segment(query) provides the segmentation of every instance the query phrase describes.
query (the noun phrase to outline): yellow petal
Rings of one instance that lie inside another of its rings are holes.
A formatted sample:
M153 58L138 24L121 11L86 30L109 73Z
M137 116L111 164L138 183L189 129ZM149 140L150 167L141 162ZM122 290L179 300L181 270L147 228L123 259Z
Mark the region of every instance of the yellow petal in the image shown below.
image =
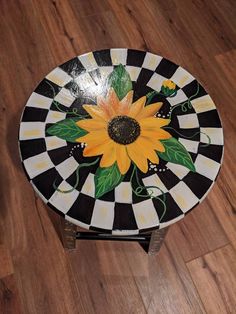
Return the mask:
M148 117L150 118L146 118L139 120L139 125L140 123L141 129L147 130L154 129L155 129L168 125L170 123L170 119L166 119L153 117Z
M77 120L76 124L83 129L84 129L88 131L92 131L96 130L107 129L107 124L104 120L96 119L86 119L78 121Z
M147 159L143 154L143 149L140 149L140 146L135 142L132 143L126 146L129 158L133 161L140 170L145 173L148 171L148 166Z
M149 138L158 139L156 140L161 139L168 139L172 137L173 136L166 131L161 129L156 129L158 130L141 130L141 136Z
M119 106L119 100L113 88L110 88L107 96L106 101L108 105L111 110L111 112L113 116L118 114Z
M99 144L101 142L110 139L109 134L108 136L107 131L103 130L98 130L100 131L94 131L81 137L77 139L76 138L76 142L83 142L87 143L91 142Z
M111 141L107 140L95 145L89 145L83 150L83 154L85 157L89 157L93 156L102 155L107 149Z
M104 150L103 155L100 162L100 167L110 167L116 160L116 156L115 143L112 141L110 141L110 143L106 145L105 149Z
M133 90L132 90L128 92L124 98L120 101L119 106L119 114L126 115L128 112L133 100Z
M121 174L125 174L128 170L130 166L131 162L131 161L127 153L126 147L127 146L123 145L116 144L116 152L117 164L119 169L121 173Z
M154 103L146 106L144 108L136 117L138 120L141 119L145 118L152 117L159 111L163 104L162 102L156 102L158 103Z
M97 103L98 107L103 113L106 117L107 119L111 119L112 117L112 109L111 107L104 98L103 96L98 96L97 99Z
M130 109L128 115L129 116L134 118L143 110L146 100L146 96L142 96L144 97L139 98L137 101L132 104L131 103Z
M97 119L101 119L107 121L109 119L104 111L101 110L98 106L94 105L83 105L83 107L89 114L92 118Z
M160 141L153 139L151 139L140 136L138 139L138 144L140 144L144 151L147 148L149 150L155 151L156 150L163 152L165 151L165 149L163 145ZM148 159L152 161L152 160L148 158ZM154 158L155 160L155 157Z

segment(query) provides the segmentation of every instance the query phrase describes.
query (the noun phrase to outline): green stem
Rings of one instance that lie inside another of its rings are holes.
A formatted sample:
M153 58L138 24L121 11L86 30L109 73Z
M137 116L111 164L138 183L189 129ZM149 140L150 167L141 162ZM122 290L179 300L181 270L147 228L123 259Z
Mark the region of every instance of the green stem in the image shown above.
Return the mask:
M173 130L179 135L184 138L191 139L200 134L204 134L207 138L208 139L208 143L205 144L201 143L200 143L202 147L206 147L210 145L211 144L211 140L208 134L207 134L203 132L199 131L195 133L191 136L187 136L183 134L182 134L174 129L175 128L168 126L162 127L165 129L169 129Z
M190 108L191 110L192 106L191 101L193 97L197 96L197 95L199 92L199 84L197 81L197 90L194 95L190 96L187 101L180 103L174 106L170 109L170 118L171 120L172 113L174 110L175 109L179 107L180 106L181 106L181 110L184 112L188 111L187 110L186 106L185 108L186 103L189 110Z
M136 196L145 198L149 197L151 198L158 199L162 204L164 209L162 214L160 218L159 217L159 222L161 222L161 221L165 215L166 211L166 203L165 205L166 200L166 196L165 194L159 187L155 186L141 186L138 176L137 169L136 165L132 165L134 166L131 176L131 186L132 190ZM154 193L153 189L157 189L162 193L163 199L163 201L160 197L152 195L154 194ZM138 187L135 189L133 189L132 183L134 175L135 172L136 183L137 181ZM146 190L148 194L143 194L141 193L145 190Z
M98 157L96 160L90 163L84 163L78 166L78 168L76 170L76 180L75 184L72 189L67 190L63 190L59 189L56 185L56 180L54 181L53 186L56 191L63 193L69 193L75 190L77 187L79 183L79 170L84 167L88 167L93 165L97 163L99 159Z
M46 81L46 82L50 87L53 93L53 104L55 105L58 110L59 111L67 114L71 114L76 116L82 119L84 119L90 116L86 115L81 115L78 113L78 109L77 108L73 108L72 111L66 111L60 108L59 106L60 104L54 100L54 99L56 96L55 91L53 87L50 83Z

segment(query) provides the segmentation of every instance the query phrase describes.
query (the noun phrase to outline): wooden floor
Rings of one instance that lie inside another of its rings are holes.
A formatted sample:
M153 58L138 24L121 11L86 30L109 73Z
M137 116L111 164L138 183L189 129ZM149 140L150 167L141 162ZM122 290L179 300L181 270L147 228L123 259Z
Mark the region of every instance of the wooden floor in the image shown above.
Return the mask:
M236 131L236 5L235 0L91 0L0 0L0 7L0 128L1 132L0 195L0 313L81 314L171 313L236 313ZM149 258L136 243L80 242L76 251L65 252L58 236L58 217L43 204L34 193L22 170L18 154L17 135L20 115L28 97L42 78L57 65L81 53L108 47L128 47L151 51L170 59L189 70L206 88L219 109L224 127L225 143L224 163L216 184L205 201L180 222L171 227L165 243L158 256Z

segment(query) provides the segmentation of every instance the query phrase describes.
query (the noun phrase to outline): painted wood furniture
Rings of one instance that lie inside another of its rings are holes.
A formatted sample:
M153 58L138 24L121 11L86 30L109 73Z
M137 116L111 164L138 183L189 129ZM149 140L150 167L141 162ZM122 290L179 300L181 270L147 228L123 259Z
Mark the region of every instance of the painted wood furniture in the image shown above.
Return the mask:
M34 189L46 204L62 216L64 235L64 244L66 248L75 248L75 239L89 239L138 241L152 255L159 250L168 226L181 219L203 200L213 185L221 166L223 151L223 134L220 119L213 101L198 81L186 70L163 57L147 52L128 49L108 49L88 53L74 58L52 70L40 83L30 97L24 109L21 120L19 134L19 144L21 159L26 175ZM79 232L75 229L77 225L92 232Z

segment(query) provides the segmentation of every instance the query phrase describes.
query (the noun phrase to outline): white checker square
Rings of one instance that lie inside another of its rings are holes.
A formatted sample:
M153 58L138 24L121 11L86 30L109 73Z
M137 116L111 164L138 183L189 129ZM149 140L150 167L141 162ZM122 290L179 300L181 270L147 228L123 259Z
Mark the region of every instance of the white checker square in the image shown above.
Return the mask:
M205 134L206 134L210 137L210 144L221 145L225 144L224 143L223 133L223 129L221 128L205 128L201 127L200 130L202 132L200 135L200 141L203 143L208 143L209 141L208 137Z
M91 223L92 226L107 229L112 230L114 218L114 204L113 202L109 202L98 200L95 201L95 202Z
M196 112L199 113L208 111L216 109L215 105L213 101L209 95L205 95L205 96L200 97L193 100L191 100L191 103Z
M35 92L33 92L29 98L27 102L26 106L31 107L33 107L45 109L49 109L51 105L52 101L52 99L39 94Z
M89 196L94 197L95 195L95 189L94 178L94 174L92 174L90 173L86 179L86 180L83 185L81 192L82 193Z
M48 151L51 150L58 148L63 147L67 145L67 142L66 141L61 139L56 136L49 136L51 137L47 137L45 138L46 146L46 147Z
M21 122L20 126L19 137L20 140L27 140L31 139L44 138L45 134L45 123L43 122Z
M180 129L184 129L199 128L199 121L197 115L198 114L193 113L191 114L186 114L181 116L177 116L178 121Z
M66 113L61 112L52 110L50 110L48 114L46 119L46 123L55 123L59 121L64 120L66 117Z
M166 167L170 169L179 179L183 179L189 172L189 170L185 167L184 166L169 162L166 165Z
M198 151L199 142L197 141L193 141L188 139L180 138L177 140L185 147L188 152L192 152L196 154Z
M133 210L137 225L139 229L142 229L154 227L158 225L159 223L159 219L156 211L152 201L153 200L149 199L142 202L135 204L133 204Z
M182 88L193 81L194 79L194 77L187 71L181 67L178 67L178 68L171 78L170 78L178 87Z
M195 164L196 172L212 180L215 180L216 177L220 168L220 164L217 162L211 159L200 154L198 154L194 164Z
M180 89L176 92L178 93L173 97L168 97L167 99L171 106L174 106L178 104L187 101L185 100L189 100L188 99L184 92Z
M132 192L131 183L129 182L121 182L115 189L115 201L121 203L127 203L131 204L132 202Z
M153 192L152 196L158 196L162 195L161 189L165 194L168 191L164 184L163 183L160 178L157 174L154 174L142 179L144 186L155 186L158 188L151 188L150 187L149 192Z
M143 63L142 67L150 70L155 71L157 67L163 58L161 56L155 55L151 53L147 52Z
M56 190L50 199L49 198L49 203L56 207L58 210L64 213L68 212L68 211L76 200L79 194L79 192L75 189L69 193L64 193L57 191ZM62 190L67 190L72 189L72 186L66 182L64 181L57 187Z
M85 54L84 54L78 57L80 61L87 71L90 71L95 69L98 68L97 62L96 61L92 52L90 52Z
M72 156L67 159L63 161L63 162L56 166L56 168L58 172L63 179L66 179L75 172L79 165L77 161Z
M104 67L99 67L99 69L101 76L102 81L105 81L110 73L113 71L114 67L112 66L102 66Z
M130 75L132 81L137 81L139 75L141 70L141 68L133 66L126 66L126 69Z
M184 213L186 212L200 201L199 200L197 197L186 184L182 181L180 181L180 182L171 189L170 189L169 193L170 193L172 197L180 208Z
M112 64L117 65L121 64L125 65L126 64L127 54L127 49L110 49L110 53L112 62Z
M70 107L74 101L75 100L75 96L74 98L71 93L68 89L64 88L62 88L59 93L58 93L54 99L54 100L67 107Z
M159 91L161 90L162 82L166 80L166 78L156 73L155 74L154 72L152 76L147 84L147 86L148 86L154 90Z
M23 162L28 174L31 179L40 174L54 167L54 165L51 160L47 153L48 152L45 152L38 155L28 158L25 160Z
M94 86L96 86L96 85L92 78L89 74L90 73L84 73L80 75L75 79L75 81L78 85L81 90L85 90Z
M47 79L58 85L62 87L62 86L66 85L70 80L71 82L71 76L69 75L64 71L58 67L57 67L49 73L46 77L46 79Z

